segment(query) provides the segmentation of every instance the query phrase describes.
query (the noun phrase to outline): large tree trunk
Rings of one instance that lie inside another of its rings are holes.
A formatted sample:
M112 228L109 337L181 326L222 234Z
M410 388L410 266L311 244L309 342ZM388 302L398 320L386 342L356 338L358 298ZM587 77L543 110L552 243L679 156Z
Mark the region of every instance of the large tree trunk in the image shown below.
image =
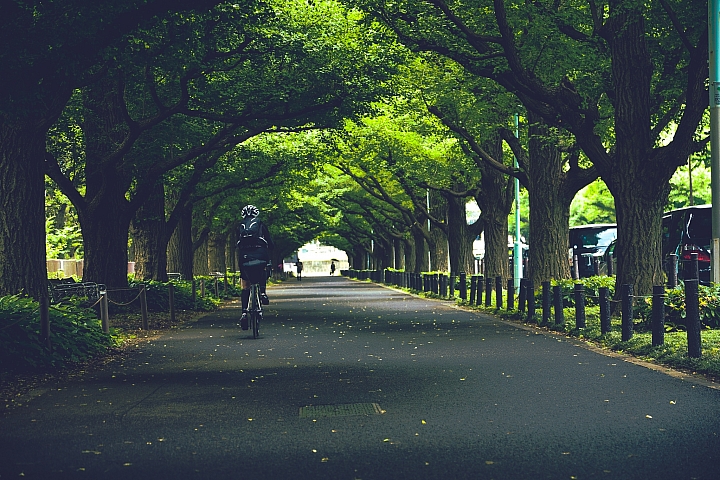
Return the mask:
M213 232L211 230L208 240L208 251L209 267L211 272L215 272L226 273L225 250L227 239L227 233Z
M187 207L182 212L177 226L171 237L168 247L168 271L180 273L184 279L189 279L193 277L193 262L192 219L192 207Z
M394 268L398 270L404 270L406 262L405 261L405 244L403 240L399 239L395 239L394 242L395 259L395 263Z
M108 159L123 140L125 127L123 111L117 101L119 86L116 80L106 77L84 89L85 116L83 125L86 141L86 190L85 199L75 204L82 229L85 253L84 281L102 283L112 288L127 288L128 234L132 214L126 195L130 182L127 172L122 171L116 166L121 163L121 158Z
M484 224L485 258L485 275L492 278L499 276L504 279L508 279L509 263L508 232L507 218L500 215L493 215L492 221L488 221L487 216Z
M447 236L444 231L440 228L431 227L429 233L432 239L433 247L430 252L431 269L434 271L447 271L448 267L448 241ZM430 196L430 211L433 217L444 222L447 227L447 211L448 209L447 200L439 193L431 191Z
M236 251L236 244L238 240L236 230L232 229L226 236L225 259L226 268L233 272L238 270ZM272 263L272 257L271 260Z
M403 240L405 247L405 271L413 273L419 271L416 267L416 246L414 236L412 236L408 239ZM424 238L423 243L424 245Z
M44 176L45 141L45 131L35 126L22 128L3 123L0 128L0 295L23 293L36 298L47 294L47 273L45 249Z
M91 205L78 211L79 218L83 233L85 252L83 274L83 281L90 282L102 283L111 288L127 288L128 236L129 223L127 207L116 198L103 198L101 203Z
M165 214L165 194L163 185L160 181L154 188L152 194L137 212L131 226L131 230L135 247L135 275L145 281L150 280L167 282L167 240Z
M428 249L426 240L420 228L413 228L412 233L414 241L415 267L414 272L419 273L427 271L429 267L428 264Z
M612 69L614 89L616 149L612 168L601 168L601 175L615 199L618 234L617 244L618 260L616 291L618 295L622 284L634 285L634 293L640 295L650 294L653 285L663 285L661 263L661 220L669 189L669 180L678 165L684 163L689 153L689 146L685 146L685 152L677 151L676 166L659 152L653 152L653 144L650 134L651 117L650 110L650 100L652 69L647 49L645 26L642 15L618 11L609 23L613 35L608 37L613 58ZM680 142L674 139L674 147Z
M509 264L508 233L508 217L512 208L513 188L513 183L508 177L485 163L481 163L481 169L482 173L481 188L476 200L481 210L480 218L484 227L485 251L485 275L491 277L501 276L503 280L508 278ZM503 155L501 138L499 134L484 143L485 150L494 158L501 161Z
M208 244L208 240L206 236L199 244L195 250L193 254L193 269L196 275L203 276L207 276L210 272L209 263Z
M456 276L461 272L472 272L474 259L472 249L472 244L476 236L474 229L470 228L467 223L466 210L466 202L465 198L459 198L451 195L447 195L448 211L448 243L450 262L450 272Z
M535 115L530 114L529 118L531 122L528 146L529 156L529 163L526 168L529 183L528 190L530 212L529 245L529 274L524 275L532 280L536 286L545 281L570 278L568 250L569 246L569 217L570 205L580 186L568 181L567 175L564 171L565 161L557 148L544 140L548 133L547 129Z

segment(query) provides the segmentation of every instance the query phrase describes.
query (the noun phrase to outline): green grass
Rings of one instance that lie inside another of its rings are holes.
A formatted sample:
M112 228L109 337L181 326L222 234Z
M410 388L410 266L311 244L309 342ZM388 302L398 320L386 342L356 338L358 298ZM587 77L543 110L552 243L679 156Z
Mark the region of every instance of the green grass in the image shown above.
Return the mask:
M628 354L649 362L706 375L720 379L720 330L706 328L701 331L702 349L702 358L692 358L688 357L687 333L675 328L664 333L664 345L652 347L652 334L641 321L635 320L633 337L628 341L622 341L620 318L611 318L611 331L605 334L601 333L600 327L599 306L586 307L586 328L577 329L575 318L575 311L573 307L564 308L565 325L554 325L554 311L551 315L550 324L544 327L534 324L539 328L544 328L589 342L600 347L613 351ZM524 322L525 316L514 310L509 312L503 309L469 306L469 308L479 310L516 322ZM536 320L540 322L541 310L536 310Z

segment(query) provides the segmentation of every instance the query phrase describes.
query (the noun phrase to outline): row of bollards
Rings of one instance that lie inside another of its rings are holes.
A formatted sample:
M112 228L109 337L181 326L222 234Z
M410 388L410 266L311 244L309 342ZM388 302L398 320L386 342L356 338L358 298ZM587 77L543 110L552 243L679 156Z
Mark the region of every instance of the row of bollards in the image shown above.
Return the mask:
M423 274L409 272L385 270L383 276L381 271L350 271L349 276L362 279L366 278L380 282L384 279L385 283L420 291L432 292L444 297L454 297L455 275ZM495 308L503 308L503 292L502 277L485 277L481 275L471 275L469 279L465 272L460 272L458 278L459 298L471 305L491 307L495 290ZM701 332L697 271L694 278L685 279L686 323L688 339L688 356L694 358L701 357ZM563 291L560 285L552 286L550 281L543 281L540 290L541 326L561 326L565 324ZM665 286L655 286L652 292L652 346L664 345ZM633 338L634 296L632 285L622 285L617 300L620 304L622 342ZM536 307L534 283L529 279L520 279L517 310L524 318L526 323L534 323ZM598 301L600 313L600 327L602 335L611 332L611 299L608 287L599 287L598 292ZM585 286L577 282L572 293L575 305L575 324L578 329L587 328ZM515 310L515 296L514 279L508 279L505 304L508 311ZM672 288L677 282L677 277L669 276L668 286ZM671 256L669 263L676 264L678 258ZM689 267L688 278L692 275L693 260ZM678 271L669 264L669 271ZM694 259L697 266L696 254L691 254Z

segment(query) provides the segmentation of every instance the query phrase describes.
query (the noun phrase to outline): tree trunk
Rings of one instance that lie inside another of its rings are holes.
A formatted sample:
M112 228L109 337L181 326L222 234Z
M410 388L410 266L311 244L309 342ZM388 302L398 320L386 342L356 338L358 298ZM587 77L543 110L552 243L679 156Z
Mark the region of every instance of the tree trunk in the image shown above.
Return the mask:
M399 239L394 239L395 261L395 268L398 270L404 270L406 262L405 261L405 244L403 240Z
M448 242L447 237L441 229L437 228L431 229L430 233L434 240L435 247L431 252L431 261L432 265L431 267L433 271L444 272L448 271Z
M47 294L47 273L45 249L44 176L45 131L34 127L19 128L3 123L0 128L0 295L22 293L37 298Z
M189 279L193 277L192 220L192 207L187 207L182 212L177 226L171 237L168 247L168 271L180 273L184 279Z
M441 228L437 227L431 227L429 232L434 246L430 251L431 271L447 271L448 267L448 241L447 236ZM445 222L445 226L447 226L447 211L448 209L447 200L439 193L432 191L430 195L430 203L431 213L434 218Z
M536 116L530 114L529 118L531 122L528 145L529 163L526 168L528 176L528 192L530 212L529 245L529 274L524 274L533 280L535 285L540 285L544 281L570 278L570 273L568 252L569 246L569 225L570 205L580 185L571 185L564 170L565 162L557 148L544 140L549 132Z
M501 215L497 215L490 221L485 221L484 235L485 245L485 275L493 278L499 275L504 280L508 278L509 262L508 233L507 217Z
M627 13L618 9L610 24L612 33L608 40L611 47L615 113L616 149L611 168L602 168L601 174L615 200L618 235L617 243L618 263L616 282L616 292L620 291L620 285L627 284L634 285L635 295L645 295L651 293L653 285L664 284L661 266L661 222L663 210L669 191L669 180L677 167L684 162L690 152L688 144L683 151L676 151L677 158L673 159L652 150L650 101L652 66L649 60L643 16L636 12ZM674 148L679 141L673 139Z
M429 267L428 264L428 254L427 243L421 229L418 227L412 230L412 235L414 240L415 266L414 272L419 273L427 271Z
M193 269L195 274L201 276L205 276L209 275L210 271L209 266L208 243L207 236L198 246L193 255Z
M83 281L90 282L103 283L109 288L127 288L128 237L129 223L127 207L116 198L107 197L101 202L78 210L79 219L82 228L85 251L83 274Z
M163 183L159 182L153 189L153 193L137 212L131 226L131 230L135 247L135 275L145 281L150 280L167 282L167 240L165 214L165 195Z
M448 211L448 245L450 261L450 270L455 276L461 272L472 272L474 258L472 250L472 244L475 239L476 235L473 230L467 223L466 210L466 202L465 198L459 198L451 195L447 195Z
M237 271L236 252L237 234L235 228L228 233L226 237L225 258L225 262L227 269L233 272Z
M226 272L225 253L225 248L228 234L211 231L208 240L208 255L210 272L218 272L222 273Z
M362 270L366 269L366 253L363 247L357 246L354 253L353 258L353 268L356 270Z
M83 129L86 140L86 161L85 166L86 190L84 199L75 204L82 229L85 252L84 281L102 283L111 288L127 288L128 234L132 214L126 195L131 182L128 172L121 171L117 166L122 163L122 158L113 157L113 161L108 161L124 138L125 125L123 111L116 100L119 89L118 82L112 78L106 77L83 89L84 118Z
M415 239L413 235L408 239L403 240L405 247L405 271L414 273L418 271L416 267L416 248Z
M485 275L492 277L501 276L503 280L508 278L509 264L508 233L508 217L512 208L513 190L513 183L507 176L483 162L481 166L481 188L476 200L481 210L480 218L484 227L485 251ZM501 160L503 156L502 145L502 140L499 133L484 143L485 149L493 158Z

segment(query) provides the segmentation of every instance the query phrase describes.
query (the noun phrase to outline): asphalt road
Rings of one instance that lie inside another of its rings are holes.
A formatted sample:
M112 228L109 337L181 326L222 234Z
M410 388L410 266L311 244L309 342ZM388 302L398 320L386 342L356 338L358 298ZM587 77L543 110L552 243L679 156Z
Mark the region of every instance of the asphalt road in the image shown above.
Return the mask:
M460 310L445 302L425 300L371 284L334 277L309 277L269 289L270 301L258 340L238 328L239 308L227 308L137 348L135 353L92 374L32 393L27 403L0 418L0 477L110 479L441 479L720 479L720 391L589 350L567 340L514 326L490 317Z

